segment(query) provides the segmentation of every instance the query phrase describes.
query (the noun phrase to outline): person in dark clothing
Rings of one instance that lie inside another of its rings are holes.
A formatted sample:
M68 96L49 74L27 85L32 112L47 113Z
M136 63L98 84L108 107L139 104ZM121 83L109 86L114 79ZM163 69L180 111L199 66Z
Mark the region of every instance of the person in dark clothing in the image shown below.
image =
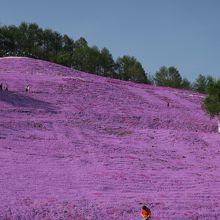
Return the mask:
M151 213L150 209L146 206L144 206L146 205L142 206L141 211L141 215L143 219L144 220L150 220L151 214Z
M3 89L3 84L1 82L0 87L0 91L4 90Z
M29 92L30 88L30 86L28 84L25 89L26 92Z

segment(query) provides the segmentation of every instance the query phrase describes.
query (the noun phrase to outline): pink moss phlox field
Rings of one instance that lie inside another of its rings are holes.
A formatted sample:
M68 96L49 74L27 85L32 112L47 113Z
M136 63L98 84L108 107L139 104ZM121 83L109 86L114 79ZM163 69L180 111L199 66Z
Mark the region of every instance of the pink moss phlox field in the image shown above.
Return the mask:
M175 220L209 220L220 219L220 136L217 132L217 118L212 119L202 110L201 105L204 95L190 91L122 81L116 80L78 71L45 61L27 58L0 58L0 83L8 84L9 91L0 91L0 220L28 219L43 220L61 219L76 220L130 219L135 220L141 219L140 209L143 204L149 206L152 212L152 220L170 219ZM25 85L30 85L30 92L25 92Z

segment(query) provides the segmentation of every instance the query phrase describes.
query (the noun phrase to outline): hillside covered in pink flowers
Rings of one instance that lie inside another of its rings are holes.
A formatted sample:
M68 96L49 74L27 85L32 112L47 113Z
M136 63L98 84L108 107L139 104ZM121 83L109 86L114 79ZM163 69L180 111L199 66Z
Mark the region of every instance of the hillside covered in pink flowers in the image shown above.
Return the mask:
M152 220L172 219L177 220L209 220L220 219L220 136L217 132L217 118L212 119L202 110L201 105L204 95L190 91L115 80L77 71L55 64L44 61L27 58L0 58L0 83L7 84L9 91L0 91L0 220L23 219L50 220L54 219L77 220L94 220L115 219L141 220L140 211L142 204L146 204L152 211ZM30 92L25 92L25 85L30 85Z

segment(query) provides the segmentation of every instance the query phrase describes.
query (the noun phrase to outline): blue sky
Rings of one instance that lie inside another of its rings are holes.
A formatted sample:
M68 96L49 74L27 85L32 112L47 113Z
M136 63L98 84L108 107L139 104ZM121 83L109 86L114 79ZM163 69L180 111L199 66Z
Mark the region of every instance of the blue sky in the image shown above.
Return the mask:
M50 28L63 34L67 34L75 40L82 36L87 40L90 46L96 45L100 48L107 47L110 51L115 59L120 56L125 55L133 55L141 62L146 72L153 74L163 65L168 66L175 66L180 72L182 76L187 78L192 81L200 74L209 74L215 77L220 77L220 6L220 0L61 0L0 0L0 25L19 25L22 21L29 22L35 22L40 26L44 28Z

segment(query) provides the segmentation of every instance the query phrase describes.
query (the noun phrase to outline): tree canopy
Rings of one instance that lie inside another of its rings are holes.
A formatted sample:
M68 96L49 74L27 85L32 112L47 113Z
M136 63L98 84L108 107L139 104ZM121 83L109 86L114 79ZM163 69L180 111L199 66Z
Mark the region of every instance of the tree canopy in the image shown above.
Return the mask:
M26 56L51 61L79 70L92 73L99 75L137 82L143 83L149 82L145 73L145 71L140 62L134 57L125 56L114 62L113 56L107 48L102 48L101 50L96 46L89 47L87 40L82 37L75 41L65 34L63 35L50 29L42 29L35 23L27 23L23 22L17 27L13 25L9 26L0 26L0 56Z
M218 80L213 82L212 86L209 87L207 93L208 91L208 94L206 98L205 98L203 103L203 107L206 112L208 112L211 117L217 116L220 117L220 80Z
M163 86L167 86L177 88L182 88L182 86L188 86L188 82L185 78L184 81L183 81L181 76L179 72L175 67L171 66L167 68L166 66L162 66L159 71L156 72L154 80L155 80L156 85Z
M117 69L117 73L120 77L122 80L131 81L137 82L146 83L148 82L146 74L140 62L137 61L135 57L125 56L118 58L116 63Z

